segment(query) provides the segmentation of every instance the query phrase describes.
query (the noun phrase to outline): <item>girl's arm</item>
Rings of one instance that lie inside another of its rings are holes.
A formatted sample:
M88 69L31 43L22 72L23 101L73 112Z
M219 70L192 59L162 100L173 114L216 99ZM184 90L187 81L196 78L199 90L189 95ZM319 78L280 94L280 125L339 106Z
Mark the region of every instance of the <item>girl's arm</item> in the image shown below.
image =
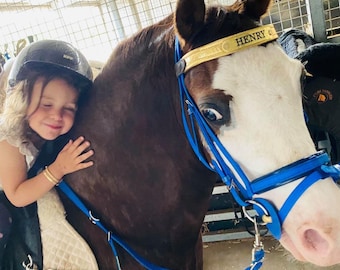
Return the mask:
M20 153L18 148L9 144L7 141L0 141L0 179L4 191L7 197L12 204L18 207L22 207L36 201L54 187L54 184L45 176L47 175L42 172L33 178L27 179L27 167L25 159L25 156ZM59 180L65 175L94 165L92 161L84 162L86 159L93 155L93 150L85 151L89 146L89 142L85 141L83 137L79 137L77 140L69 142L58 155L56 159L48 168L53 177Z

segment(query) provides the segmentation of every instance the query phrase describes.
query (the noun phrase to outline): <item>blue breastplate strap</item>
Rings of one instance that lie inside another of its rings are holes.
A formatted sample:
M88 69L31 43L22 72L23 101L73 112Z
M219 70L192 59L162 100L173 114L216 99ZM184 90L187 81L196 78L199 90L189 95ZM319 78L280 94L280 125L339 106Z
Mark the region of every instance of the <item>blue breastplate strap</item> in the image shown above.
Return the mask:
M69 186L65 181L61 181L58 186L60 190L64 192L71 201L90 219L92 223L96 225L106 234L107 238L115 257L117 266L119 270L121 269L120 263L116 249L114 245L114 242L120 246L127 252L141 265L148 270L167 270L166 268L160 267L153 264L147 261L141 257L133 250L121 239L116 235L103 226L99 219L95 218L91 213L91 212L84 204L78 196Z
M243 207L252 206L256 210L258 215L263 220L259 223L265 224L276 239L280 239L281 235L281 228L284 221L290 211L300 196L312 185L317 181L329 177L336 179L340 178L340 173L339 166L327 166L329 159L327 153L319 152L252 181L250 181L239 165L232 157L219 140L205 120L194 101L190 95L184 83L184 75L182 72L178 77L179 92L181 101L182 111L182 120L185 132L189 142L194 152L202 163L211 170L219 174L222 180L227 186L237 203ZM260 198L254 198L254 196L281 186L302 178L304 178L297 186L287 199L281 209L277 210L270 201ZM200 131L203 137L210 155L211 160L208 161L205 156L201 151L201 146L197 139L196 128ZM176 38L175 47L175 62L177 63L181 57L181 49L178 41ZM265 217L265 222L262 218Z

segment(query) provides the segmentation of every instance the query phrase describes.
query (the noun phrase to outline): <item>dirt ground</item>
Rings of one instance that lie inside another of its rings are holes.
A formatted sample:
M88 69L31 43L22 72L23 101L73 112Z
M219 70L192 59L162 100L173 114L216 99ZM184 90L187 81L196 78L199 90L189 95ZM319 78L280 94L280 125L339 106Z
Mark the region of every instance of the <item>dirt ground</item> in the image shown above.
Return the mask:
M253 243L253 239L246 239L242 240L235 240L207 243L204 244L204 270L228 270L232 269L243 270L251 264L251 252ZM317 267L309 264L305 264L295 261L292 256L288 254L276 240L270 237L266 237L261 240L263 241L265 252L264 262L261 270L340 270L340 265L331 267Z

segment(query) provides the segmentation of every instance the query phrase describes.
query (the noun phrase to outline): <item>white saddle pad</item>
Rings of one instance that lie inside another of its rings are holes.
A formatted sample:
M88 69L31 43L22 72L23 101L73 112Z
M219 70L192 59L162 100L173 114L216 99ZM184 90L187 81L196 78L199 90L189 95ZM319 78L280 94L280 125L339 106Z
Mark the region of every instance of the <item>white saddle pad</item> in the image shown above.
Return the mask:
M53 189L42 198L38 200L38 212L41 230L43 253L43 269L64 270L97 270L98 268L96 260L91 250L85 241L65 219L65 211L63 206L56 191Z

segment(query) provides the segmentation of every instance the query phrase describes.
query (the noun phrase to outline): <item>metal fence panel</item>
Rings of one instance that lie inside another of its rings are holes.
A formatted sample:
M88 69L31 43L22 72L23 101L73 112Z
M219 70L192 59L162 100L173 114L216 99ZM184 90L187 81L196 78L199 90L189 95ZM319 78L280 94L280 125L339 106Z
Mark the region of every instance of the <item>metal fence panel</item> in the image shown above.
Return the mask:
M0 36L0 53L13 57L24 43L45 39L60 39L70 42L82 50L89 59L105 61L117 43L141 29L160 20L174 11L176 0L90 0L83 1L77 0L0 0L0 15L1 19ZM312 35L316 27L312 24L310 7L322 0L312 1L310 6L307 0L275 0L268 16L263 19L263 23L273 23L279 34L285 30L294 27L306 31ZM327 29L321 30L326 34L318 36L322 37L327 35L331 37L337 36L340 30L340 17L339 0L323 0L323 10L322 15ZM207 4L232 4L235 0L207 0Z

